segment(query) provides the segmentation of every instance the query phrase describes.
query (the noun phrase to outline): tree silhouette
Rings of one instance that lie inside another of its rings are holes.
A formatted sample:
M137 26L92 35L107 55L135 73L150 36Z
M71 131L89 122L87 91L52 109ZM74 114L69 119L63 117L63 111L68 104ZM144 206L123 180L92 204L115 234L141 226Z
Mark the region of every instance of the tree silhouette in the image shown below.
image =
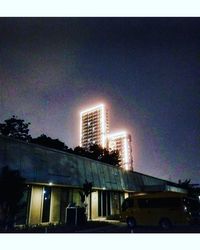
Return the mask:
M100 146L96 144L91 144L89 148L90 149L81 148L83 147L78 146L74 148L74 152L72 153L79 155L92 159L96 160L113 165L118 167L119 165L119 154L117 150L110 151L105 148L103 148Z
M119 155L118 151L110 151L105 148L103 148L100 146L96 144L92 144L91 146L90 144L89 150L88 150L90 154L92 159L98 160L102 162L110 164L110 165L119 166Z
M86 179L85 182L83 185L83 190L86 197L88 197L88 195L92 193L92 182L88 182Z
M87 151L83 148L79 146L78 146L74 148L73 153L78 155L85 156L89 156Z
M191 183L191 179L187 179L183 181L179 180L178 183L178 187L179 187L183 188L187 190L189 196L199 196L200 194L200 188L196 186L199 186L199 184L193 184Z
M29 134L29 128L28 128L30 124L29 122L27 123L22 119L18 119L16 115L15 117L14 114L12 117L4 121L4 123L0 123L0 134L18 139L25 141L30 141L31 137Z
M17 214L21 207L21 206L20 202L23 196L23 192L24 192L26 187L25 183L25 179L21 176L19 171L17 170L11 170L8 166L4 166L2 170L0 177L0 224L2 228L2 229L6 229L11 228L14 226L15 218L16 214Z
M83 191L80 191L79 193L81 197L81 202L84 203L85 201L85 197L86 197L90 196L88 195L92 193L92 184L93 186L92 182L88 182L86 179L85 182L83 185Z
M183 181L180 180L178 181L178 185L183 188L187 188L185 189L190 188L191 188L193 184L190 184L191 180L192 179L187 179Z
M53 139L44 134L43 134L36 138L32 138L29 134L29 128L30 122L26 123L23 119L18 119L16 115L15 117L13 114L12 118L5 120L5 123L0 123L0 134L18 139L28 142L29 142L44 146L67 152L79 155L96 160L116 166L119 166L119 155L118 151L110 151L96 144L91 144L89 148L90 149L81 148L83 147L78 146L73 149L67 147L64 142L63 142L58 139Z
M83 185L83 191L79 191L80 197L81 197L81 201L84 205L86 211L87 204L84 204L85 200L85 198L89 196L92 192L92 186L93 186L92 182L88 182L86 179L85 182ZM90 210L89 217L91 220L91 203L92 205L91 195L89 200ZM88 214L88 209L87 212Z
M66 151L68 150L68 147L62 142L58 139L52 139L52 138L47 136L44 134L40 135L39 137L31 139L31 142L36 144L52 148L59 150Z
M104 149L100 146L96 144L91 144L89 148L89 150L88 150L91 155L91 159L92 158L96 160L100 160L101 161L103 157Z
M115 150L109 151L106 149L104 149L103 154L101 161L107 163L111 165L113 165L118 167L119 165L119 154L118 150Z

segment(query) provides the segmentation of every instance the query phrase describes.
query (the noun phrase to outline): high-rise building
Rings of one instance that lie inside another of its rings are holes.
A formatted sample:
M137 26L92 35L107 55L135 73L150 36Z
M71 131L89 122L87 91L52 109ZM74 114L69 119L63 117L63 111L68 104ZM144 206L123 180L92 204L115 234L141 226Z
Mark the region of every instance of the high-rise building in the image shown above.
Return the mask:
M100 105L93 107L90 108L81 112L80 115L80 146L84 148L88 148L92 144L97 144L103 147L103 148L107 148L108 146L108 135L109 131L108 116L108 112L104 104L100 104Z
M119 152L119 165L126 170L132 170L133 172L133 163L132 152L131 139L131 135L126 132L123 131L118 133L112 134L109 135L109 149L112 150L118 150Z

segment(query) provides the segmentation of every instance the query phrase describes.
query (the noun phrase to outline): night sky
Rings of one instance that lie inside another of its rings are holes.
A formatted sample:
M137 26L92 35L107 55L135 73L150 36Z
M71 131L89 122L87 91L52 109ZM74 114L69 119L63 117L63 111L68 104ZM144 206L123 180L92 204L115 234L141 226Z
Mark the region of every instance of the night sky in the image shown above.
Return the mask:
M43 133L53 138L58 138L71 148L79 145L79 112L83 109L102 102L108 106L110 117L110 132L126 130L132 133L135 170L139 172L174 181L190 179L192 183L200 183L200 60L200 18L0 18L0 123L14 114L30 123L30 133L34 138Z

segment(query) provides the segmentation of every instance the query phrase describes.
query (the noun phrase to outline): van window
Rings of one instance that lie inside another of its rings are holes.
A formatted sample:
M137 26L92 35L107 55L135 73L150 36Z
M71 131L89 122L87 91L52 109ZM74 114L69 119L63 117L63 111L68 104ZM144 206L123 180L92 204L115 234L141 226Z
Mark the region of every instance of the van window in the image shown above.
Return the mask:
M126 211L129 207L130 208L134 206L134 200L130 198L126 198L128 199L125 199L122 205L122 211Z
M147 199L138 199L138 204L140 208L168 208L166 207L175 208L180 207L180 201L182 201L178 198L149 198Z
M138 204L140 208L148 208L149 206L149 199L138 199Z

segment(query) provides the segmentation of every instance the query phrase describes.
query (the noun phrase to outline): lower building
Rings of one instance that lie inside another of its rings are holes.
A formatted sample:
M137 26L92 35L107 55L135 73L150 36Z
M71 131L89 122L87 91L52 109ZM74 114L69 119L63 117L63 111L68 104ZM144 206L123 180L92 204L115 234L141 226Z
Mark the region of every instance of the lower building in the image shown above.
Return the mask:
M65 223L66 209L71 203L81 206L81 198L79 193L82 189L85 180L93 183L93 191L86 201L88 209L88 219L94 219L120 213L122 201L133 192L137 191L152 190L171 190L183 192L172 183L161 179L135 172L129 171L83 157L33 144L27 143L3 136L0 136L0 169L5 166L9 166L10 168L19 170L22 176L26 178L27 188L23 198L26 205L20 212L19 218L17 224L27 224L31 225L47 223Z

